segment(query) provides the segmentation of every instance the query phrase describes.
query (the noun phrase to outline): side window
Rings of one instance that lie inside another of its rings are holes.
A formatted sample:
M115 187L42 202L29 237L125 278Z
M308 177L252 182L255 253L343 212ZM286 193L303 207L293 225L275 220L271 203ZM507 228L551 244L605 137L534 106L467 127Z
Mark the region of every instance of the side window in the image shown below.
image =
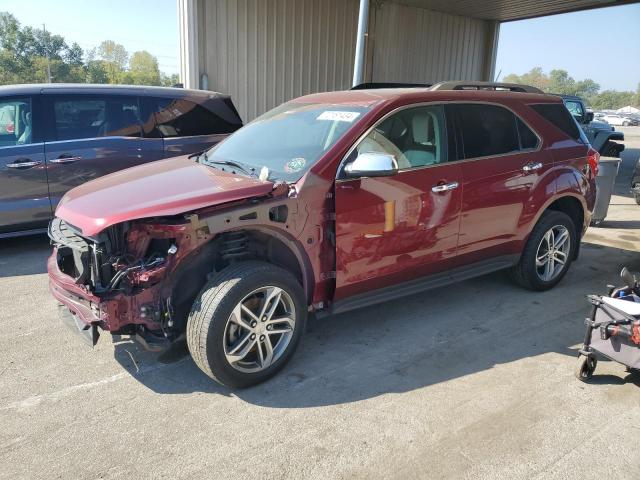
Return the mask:
M30 98L11 98L9 99L0 99L0 147L28 144L32 143L33 136L32 129L32 107Z
M533 149L537 148L539 141L538 137L535 134L520 118L516 117L517 127L520 140L520 147L524 150L529 149Z
M242 123L235 109L231 107L222 99L215 98L205 102L204 106L187 99L153 98L156 134L147 127L148 122L145 122L145 131L149 136L176 137L232 133L240 127Z
M463 150L463 158L467 159L505 154L520 150L520 145L515 116L510 110L500 106L483 104L460 104L452 106L456 114L456 122L457 128L462 138Z
M141 123L139 117L137 98L119 97L85 96L79 97L57 97L53 96L54 125L54 140L68 140L116 136L137 137L141 136Z
M583 118L584 114L584 112L582 106L579 102L571 101L566 101L565 104L568 110L574 118L581 119Z
M396 113L379 124L363 139L357 147L358 154L371 152L380 153L387 153L395 156L399 169L406 169L433 165L447 161L447 144L444 113L441 105L412 108Z
M580 140L584 141L581 133L582 131L565 106L560 103L551 103L547 104L542 104L530 105L536 112L571 138L575 140Z

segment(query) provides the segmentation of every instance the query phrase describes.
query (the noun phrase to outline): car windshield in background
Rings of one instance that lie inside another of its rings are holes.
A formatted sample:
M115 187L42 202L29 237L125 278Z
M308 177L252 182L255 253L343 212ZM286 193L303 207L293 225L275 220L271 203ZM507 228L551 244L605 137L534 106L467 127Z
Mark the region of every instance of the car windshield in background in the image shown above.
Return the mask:
M239 130L226 140L209 151L202 161L219 166L231 162L240 164L259 175L264 166L269 170L268 179L294 182L301 178L309 169L326 152L368 111L370 107L325 104L295 103L291 102L273 109Z

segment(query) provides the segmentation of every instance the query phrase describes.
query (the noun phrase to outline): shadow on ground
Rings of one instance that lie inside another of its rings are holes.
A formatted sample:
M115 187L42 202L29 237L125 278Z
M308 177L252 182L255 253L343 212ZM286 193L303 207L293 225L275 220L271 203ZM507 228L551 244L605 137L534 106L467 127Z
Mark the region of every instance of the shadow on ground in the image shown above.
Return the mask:
M36 235L20 238L0 239L0 278L26 275L41 274L46 272L46 265L47 259L51 253L52 248L46 235Z
M372 307L319 320L311 319L301 346L289 365L273 379L256 387L232 393L251 404L279 408L300 408L349 403L387 394L406 392L491 369L498 365L553 353L575 357L584 332L583 320L590 309L583 295L605 291L606 281L615 281L621 265L610 259L621 260L632 268L640 270L640 257L634 252L587 243L583 247L582 258L556 289L542 293L529 292L514 286L503 272ZM173 362L155 369L160 363L155 355L145 352L137 344L116 345L115 357L136 379L155 392L166 394L198 392L232 395L230 391L214 383L195 366L184 346L173 353ZM595 375L594 383L639 383L637 376Z

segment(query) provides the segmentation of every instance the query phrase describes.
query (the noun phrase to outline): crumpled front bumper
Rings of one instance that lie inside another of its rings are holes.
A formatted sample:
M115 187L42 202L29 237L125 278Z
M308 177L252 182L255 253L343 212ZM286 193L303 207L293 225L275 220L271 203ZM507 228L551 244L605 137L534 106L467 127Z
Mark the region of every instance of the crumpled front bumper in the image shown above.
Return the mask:
M97 342L99 335L98 327L106 328L106 323L100 299L84 290L74 282L72 278L61 272L58 266L56 256L56 249L47 261L47 266L50 292L62 306L59 309L59 315L64 324L82 337L84 341L92 346Z

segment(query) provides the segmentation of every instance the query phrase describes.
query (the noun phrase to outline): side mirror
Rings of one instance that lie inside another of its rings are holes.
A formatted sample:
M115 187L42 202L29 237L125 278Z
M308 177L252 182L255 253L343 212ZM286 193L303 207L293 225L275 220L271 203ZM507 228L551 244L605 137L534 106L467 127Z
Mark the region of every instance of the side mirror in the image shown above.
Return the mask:
M398 173L398 165L394 156L389 154L368 152L358 155L355 160L347 164L344 169L345 175L352 178L357 177L376 177L394 175Z
M592 112L586 112L584 118L586 125L594 120L594 113Z

